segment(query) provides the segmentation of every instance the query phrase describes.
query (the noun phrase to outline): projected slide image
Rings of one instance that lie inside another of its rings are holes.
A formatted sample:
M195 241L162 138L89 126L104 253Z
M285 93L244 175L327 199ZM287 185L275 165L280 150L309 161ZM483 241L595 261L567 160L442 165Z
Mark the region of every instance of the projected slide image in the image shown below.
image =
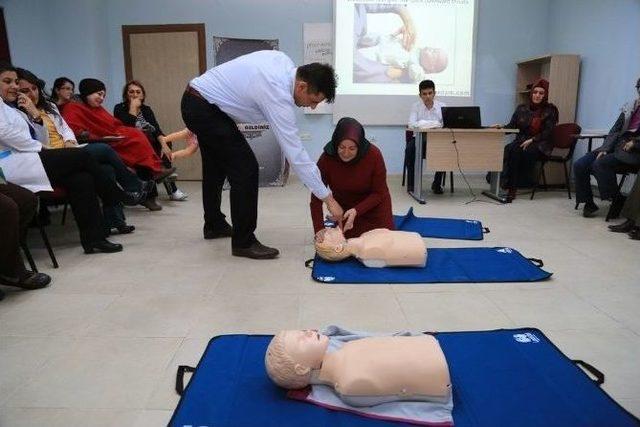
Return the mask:
M354 9L354 48L353 83L362 83L392 82L397 83L416 83L426 78L428 74L440 73L448 67L448 53L443 48L416 44L417 38L420 27L413 16L415 11L407 7L394 4L388 4L356 3ZM382 14L378 19L368 14Z
M336 0L335 42L336 46L336 69L341 80L340 93L356 95L377 94L415 94L417 84L424 79L436 80L439 95L469 97L471 89L475 0Z

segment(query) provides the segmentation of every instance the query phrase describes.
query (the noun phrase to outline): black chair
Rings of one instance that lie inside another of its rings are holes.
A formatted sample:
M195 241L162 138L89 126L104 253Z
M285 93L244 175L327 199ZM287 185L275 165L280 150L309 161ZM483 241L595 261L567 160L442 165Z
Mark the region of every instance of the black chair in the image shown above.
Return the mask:
M56 204L64 204L62 223L64 225L66 217L67 206L66 191L60 188L55 188L53 192L41 192L37 193L39 203ZM45 230L45 226L37 215L34 218L33 225L38 228L43 242L52 262L53 268L59 268L59 264L51 246L48 236ZM25 235L24 239L21 243L21 248L31 268L35 272L39 272L27 244Z
M542 178L545 191L547 190L547 186L546 175L544 170L546 163L562 163L564 171L565 183L569 199L571 199L571 190L567 164L572 159L579 135L581 131L581 127L575 123L565 123L554 126L551 137L554 149L550 155L541 154L539 161L540 165L540 171L535 181L535 185L531 194L530 200L533 199L537 190L540 186L540 178ZM564 152L566 154L553 154L558 151Z

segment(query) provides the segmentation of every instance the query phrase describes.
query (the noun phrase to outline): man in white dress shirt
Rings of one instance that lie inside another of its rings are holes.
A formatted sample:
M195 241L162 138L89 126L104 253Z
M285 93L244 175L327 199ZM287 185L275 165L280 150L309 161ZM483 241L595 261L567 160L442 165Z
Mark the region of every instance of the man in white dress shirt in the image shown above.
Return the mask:
M202 159L203 175L204 239L232 236L232 255L257 259L277 258L279 251L261 244L254 235L257 223L258 189L258 162L248 143L237 127L236 123L252 123L269 122L285 156L300 179L316 196L325 202L330 213L336 220L342 220L344 212L323 182L315 162L311 160L300 140L296 123L296 107L315 107L324 100L332 102L335 96L336 79L332 66L316 63L297 67L283 52L266 50L248 54L217 66L190 81L181 103L182 117L187 127L197 135ZM232 228L227 222L220 209L222 188L225 178L229 179Z
M440 109L446 105L435 98L435 83L431 80L422 80L419 85L419 95L421 100L416 102L412 107L409 119L409 127L420 128L435 128L443 126L442 111ZM435 194L443 194L442 184L446 176L445 172L435 172L434 179L431 188Z

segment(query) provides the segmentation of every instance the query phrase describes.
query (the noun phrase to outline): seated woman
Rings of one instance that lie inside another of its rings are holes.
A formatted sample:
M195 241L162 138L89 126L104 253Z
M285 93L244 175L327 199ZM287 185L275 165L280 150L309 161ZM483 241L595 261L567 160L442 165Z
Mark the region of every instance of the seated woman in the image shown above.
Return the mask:
M519 132L511 143L507 144L504 149L503 168L500 179L502 187L508 191L507 201L511 202L516 196L517 188L533 186L532 178L534 166L541 153L550 154L553 148L552 142L550 139L552 131L558 121L558 110L555 105L548 102L548 96L549 82L542 79L532 85L529 103L518 105L509 123L504 125L492 125L496 128L518 128Z
M75 86L73 81L66 77L58 77L54 82L51 95L49 100L54 103L60 112L62 112L67 104L71 102L81 102L79 98L74 94Z
M346 239L339 227L334 228L326 228L322 234L317 236L315 243L315 248L318 256L329 261L339 261L352 256L356 258L366 266L373 268L396 267L425 267L427 260L427 249L424 241L418 233L383 229L376 229L368 231L355 238Z
M105 205L112 205L121 202L128 204L137 204L141 200L123 191L105 175L95 161L87 151L70 148L63 148L55 150L44 150L40 140L46 141L45 129L39 111L27 96L18 92L18 80L15 68L10 63L0 63L0 161L6 180L24 187L33 192L52 191L52 184L65 189L80 233L81 242L85 253L104 252L117 252L122 250L122 245L111 243L106 239L104 223L98 200L98 194Z
M132 80L125 85L123 90L122 97L123 101L115 106L113 114L118 119L126 126L135 127L143 131L148 138L157 155L162 157L162 145L161 141L164 135L156 119L154 112L149 106L144 103L146 97L146 93L142 84L136 80ZM188 195L178 189L175 181L170 181L166 180L164 184L171 200L176 201L185 201ZM169 168L172 166L171 159L165 156L162 160L165 167Z
M573 164L576 190L576 203L585 203L582 213L584 217L593 217L599 208L594 201L591 186L590 176L593 175L596 179L601 200L612 200L609 218L617 218L624 203L624 197L618 190L617 173L626 172L636 173L640 167L640 78L635 85L638 96L631 109L623 107L621 113L609 132L602 146L586 154Z
M378 228L394 229L390 195L386 180L386 170L383 157L379 149L365 138L365 130L356 119L346 117L339 120L330 142L325 145L323 153L317 163L324 183L330 188L335 199L345 209L344 218L332 218L337 221L345 220L343 228L346 237L356 237L364 232ZM322 201L312 195L310 203L311 213L315 234L323 234L324 227Z
M0 241L0 285L17 287L25 289L38 289L46 286L52 280L48 275L27 270L20 254L20 242L24 240L28 225L36 212L38 203L37 198L32 192L24 188L6 181L0 167L0 233L3 237ZM5 296L0 289L0 301Z
M418 401L447 402L451 396L451 381L445 356L436 338L431 335L407 336L370 336L346 342L342 347L334 351L328 351L330 338L313 330L284 330L275 335L265 352L265 365L268 376L279 386L289 389L300 389L312 384L323 384L331 387L344 402L352 406L369 406L398 401Z
M62 117L54 104L45 100L45 82L26 69L17 68L19 91L28 96L38 110L43 121L47 137L43 144L44 149L79 148L74 134ZM80 149L87 150L95 160L99 163L105 174L118 183L128 193L146 192L145 184L136 177L124 164L115 152L109 145L102 143L91 143ZM136 228L126 224L122 202L111 206L103 204L103 213L105 221L107 234L112 234L112 229L119 234L129 234ZM145 198L142 193L140 198Z
M79 139L98 140L109 140L109 143L122 159L126 165L136 170L141 178L147 180L152 179L157 182L163 180L175 171L175 168L165 168L160 159L154 152L146 136L138 129L124 126L122 122L111 115L102 107L106 94L106 88L101 81L94 79L83 79L79 86L82 103L69 103L62 114L64 118ZM152 196L142 204L151 210L160 210L161 208Z

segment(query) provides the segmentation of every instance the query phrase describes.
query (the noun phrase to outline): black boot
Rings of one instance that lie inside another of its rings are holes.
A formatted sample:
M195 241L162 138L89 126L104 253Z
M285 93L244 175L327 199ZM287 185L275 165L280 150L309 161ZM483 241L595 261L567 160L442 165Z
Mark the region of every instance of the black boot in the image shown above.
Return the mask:
M615 219L619 218L621 212L623 207L626 200L626 197L620 194L613 197L609 211L609 216L608 214L609 219Z
M628 219L626 221L620 224L614 225L609 225L608 227L610 231L614 232L623 233L627 233L631 231L635 228L635 221Z

